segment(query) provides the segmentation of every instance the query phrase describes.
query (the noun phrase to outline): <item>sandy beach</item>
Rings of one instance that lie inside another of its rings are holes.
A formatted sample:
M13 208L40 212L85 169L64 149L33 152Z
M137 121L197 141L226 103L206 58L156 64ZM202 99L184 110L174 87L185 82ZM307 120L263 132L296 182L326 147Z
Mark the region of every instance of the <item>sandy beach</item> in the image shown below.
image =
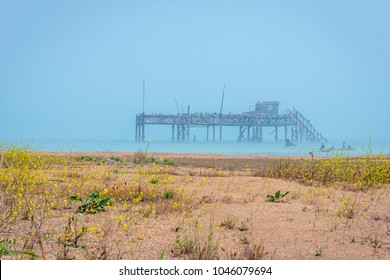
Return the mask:
M38 258L55 259L291 259L390 259L390 193L388 175L389 156L342 159L323 159L299 157L290 158L286 157L228 156L207 154L143 153L49 153L39 152L27 161L31 163L39 159L39 166L34 168L43 179L32 178L28 180L37 182L33 192L23 194L35 205L34 213L22 210L13 216L13 222L2 221L3 226L1 239L18 240L16 247L19 251L28 249L36 253ZM346 171L354 164L371 166L373 174L383 172L377 181L354 182L335 167L341 164ZM69 199L78 195L84 203L95 190L102 197L109 197L110 201L103 211L94 214L76 211L83 202ZM292 169L305 163L319 168L312 171L315 177L292 177ZM328 182L318 171L329 167L334 173L326 175L337 180ZM13 186L4 179L8 168L3 168L2 188ZM4 257L12 259L29 257L22 254ZM32 215L40 228L32 227ZM6 195L3 190L1 199L6 200Z

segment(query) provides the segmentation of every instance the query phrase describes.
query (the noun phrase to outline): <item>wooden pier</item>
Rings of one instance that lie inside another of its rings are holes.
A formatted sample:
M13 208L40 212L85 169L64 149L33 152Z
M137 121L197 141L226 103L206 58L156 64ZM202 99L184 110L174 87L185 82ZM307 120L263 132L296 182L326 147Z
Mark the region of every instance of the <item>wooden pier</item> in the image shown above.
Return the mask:
M145 141L145 129L146 125L163 125L171 127L172 141L183 142L190 142L190 131L191 127L204 127L206 130L206 141L216 141L216 130L219 130L219 141L222 141L222 127L238 127L238 133L237 141L261 142L263 139L263 128L268 127L274 128L272 133L276 142L279 142L279 130L284 130L284 141L299 142L297 141L319 142L323 143L327 141L300 112L294 109L288 110L283 114L278 114L279 102L268 101L268 102L257 103L255 111L238 114L198 113L190 114L189 107L186 114L149 114L141 113L136 115L136 126L135 137L136 141Z

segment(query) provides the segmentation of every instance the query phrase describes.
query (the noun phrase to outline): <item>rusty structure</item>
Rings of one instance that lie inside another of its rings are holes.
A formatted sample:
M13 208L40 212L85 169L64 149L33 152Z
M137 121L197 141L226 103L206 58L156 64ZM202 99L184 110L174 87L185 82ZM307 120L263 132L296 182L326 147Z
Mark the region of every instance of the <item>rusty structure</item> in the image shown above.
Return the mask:
M260 142L263 140L263 128L268 127L275 128L271 133L278 143L280 131L284 129L284 139L286 143L290 141L294 142L303 141L323 143L327 141L300 112L294 109L288 110L283 114L279 114L279 102L273 101L257 102L254 111L247 112L240 114L222 114L222 106L221 113L199 113L191 114L189 105L187 113L177 114L149 114L141 113L136 115L136 120L135 141L145 141L145 127L148 125L163 125L171 127L172 141L183 142L190 142L190 129L193 127L204 127L206 130L206 141L209 141L212 135L212 141L216 142L216 131L219 127L219 141L222 141L222 127L238 127L238 133L237 141Z

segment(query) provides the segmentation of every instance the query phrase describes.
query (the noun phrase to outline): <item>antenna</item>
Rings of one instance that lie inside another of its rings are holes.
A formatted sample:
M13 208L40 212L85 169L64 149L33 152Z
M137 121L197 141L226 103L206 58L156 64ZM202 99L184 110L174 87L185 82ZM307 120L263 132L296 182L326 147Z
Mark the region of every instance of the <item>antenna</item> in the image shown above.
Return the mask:
M180 116L180 112L178 104L176 99L175 97L175 101L178 113Z
M143 80L143 116L145 112L145 80Z
M225 85L224 83L223 89L222 102L221 101L220 115L222 115L223 104L224 100L225 86Z

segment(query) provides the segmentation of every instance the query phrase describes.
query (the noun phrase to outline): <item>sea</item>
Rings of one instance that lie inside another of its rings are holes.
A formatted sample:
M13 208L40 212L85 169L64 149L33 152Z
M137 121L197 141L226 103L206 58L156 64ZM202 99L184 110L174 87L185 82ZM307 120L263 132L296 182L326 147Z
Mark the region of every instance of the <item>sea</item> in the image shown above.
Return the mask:
M242 142L233 141L219 142L208 142L204 141L194 142L185 142L159 141L147 140L143 142L139 142L132 140L99 140L95 139L91 140L33 140L26 141L3 141L2 145L11 146L15 144L26 146L33 150L57 152L132 152L140 151L147 152L197 153L198 154L217 154L233 156L309 156L311 152L315 156L323 157L339 155L346 156L354 156L384 154L390 154L390 141L372 141L371 139L358 141L346 141L330 140L324 144L326 150L321 150L321 143L298 142L293 146L286 146L284 141ZM350 146L353 149L347 150L342 150L343 145L346 147Z

